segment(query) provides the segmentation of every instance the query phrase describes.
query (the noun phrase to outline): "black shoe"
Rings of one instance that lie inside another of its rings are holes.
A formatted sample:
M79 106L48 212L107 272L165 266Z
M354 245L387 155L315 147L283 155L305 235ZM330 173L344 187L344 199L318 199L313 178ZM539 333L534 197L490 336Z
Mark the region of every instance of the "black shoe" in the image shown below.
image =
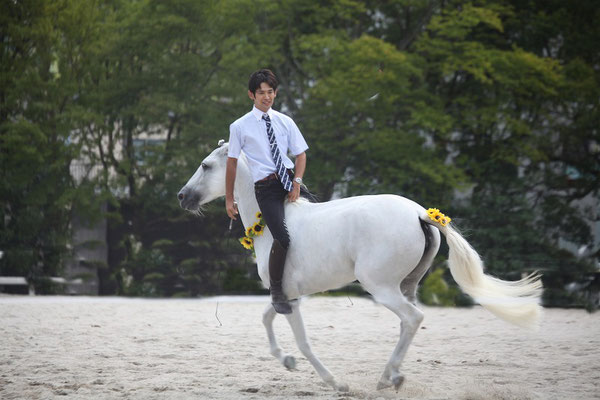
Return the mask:
M281 286L281 281L277 282L271 282L271 286L270 291L272 299L272 304L276 312L280 314L290 314L292 311L291 305L288 301L287 297L283 294Z
M289 302L279 302L277 303L273 302L272 304L274 308L277 313L286 315L287 314L291 314L292 310L291 306Z

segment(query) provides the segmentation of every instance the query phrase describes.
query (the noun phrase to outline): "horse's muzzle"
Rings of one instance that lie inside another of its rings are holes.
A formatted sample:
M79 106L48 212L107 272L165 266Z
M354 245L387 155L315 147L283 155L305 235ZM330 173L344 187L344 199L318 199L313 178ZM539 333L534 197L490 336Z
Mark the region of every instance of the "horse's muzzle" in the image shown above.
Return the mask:
M199 204L200 197L199 193L193 191L186 187L183 187L177 195L180 205L183 209L190 210L194 210L198 208Z

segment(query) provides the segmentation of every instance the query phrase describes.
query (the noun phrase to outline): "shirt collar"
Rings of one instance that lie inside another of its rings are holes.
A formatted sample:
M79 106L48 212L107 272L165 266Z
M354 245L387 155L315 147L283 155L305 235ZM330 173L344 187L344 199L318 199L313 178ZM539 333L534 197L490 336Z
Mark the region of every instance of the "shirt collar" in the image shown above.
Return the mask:
M261 120L264 114L264 113L255 106L253 106L252 112L253 114L259 122ZM270 109L267 112L268 115L271 120L273 116L273 112L272 108L268 108Z

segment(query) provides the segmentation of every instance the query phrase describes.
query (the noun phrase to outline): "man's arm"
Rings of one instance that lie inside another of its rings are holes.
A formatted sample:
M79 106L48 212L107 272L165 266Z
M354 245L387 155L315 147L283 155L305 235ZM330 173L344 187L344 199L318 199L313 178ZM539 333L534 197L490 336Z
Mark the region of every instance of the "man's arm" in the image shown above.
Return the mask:
M227 213L230 218L235 220L238 213L237 207L234 203L234 187L236 175L237 167L237 159L235 158L228 157L226 167L226 207Z
M306 154L307 153L303 152L295 156L295 173L294 178L302 178L304 174L306 167ZM288 195L288 199L291 203L295 201L299 198L300 192L300 184L294 181L293 183L293 187L292 191Z

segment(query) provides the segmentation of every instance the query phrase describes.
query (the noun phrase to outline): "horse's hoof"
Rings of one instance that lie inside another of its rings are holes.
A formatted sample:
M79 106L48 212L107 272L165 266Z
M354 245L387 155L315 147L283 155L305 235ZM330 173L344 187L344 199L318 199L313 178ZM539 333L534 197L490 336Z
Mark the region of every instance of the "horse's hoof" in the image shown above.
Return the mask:
M392 386L394 384L388 380L385 381L381 380L380 380L377 385L377 390L382 390Z
M392 382L397 392L399 389L402 385L404 383L405 377L401 375L399 375L392 378Z
M289 356L285 356L283 361L283 365L289 370L295 369L296 365L296 361L294 357L287 355Z
M349 392L349 387L348 385L344 383L345 384L338 384L336 389L340 392Z

